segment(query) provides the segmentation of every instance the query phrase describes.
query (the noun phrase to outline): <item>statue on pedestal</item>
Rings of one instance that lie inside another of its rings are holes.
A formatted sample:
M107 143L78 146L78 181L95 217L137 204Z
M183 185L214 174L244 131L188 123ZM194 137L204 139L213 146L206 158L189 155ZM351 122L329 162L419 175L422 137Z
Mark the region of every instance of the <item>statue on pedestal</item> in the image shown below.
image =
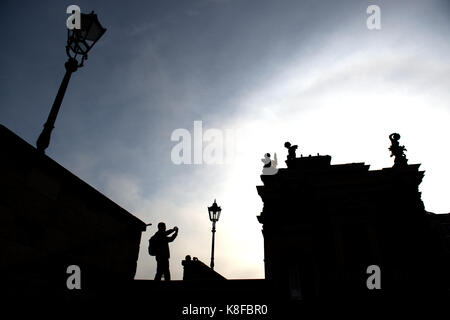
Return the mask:
M289 142L285 142L284 146L288 149L288 153L287 160L292 160L296 158L296 149L299 147L296 145L291 146L291 143Z
M273 175L277 173L278 172L277 165L277 157L275 152L274 156L274 160L271 160L271 156L270 153L266 153L264 158L260 160L264 163L262 175Z
M395 157L394 162L393 168L406 167L408 159L407 160L406 156L404 152L408 150L403 146L399 145L400 134L396 133L389 134L389 138L391 142L391 147L390 145L389 149L391 152L391 157L393 156Z

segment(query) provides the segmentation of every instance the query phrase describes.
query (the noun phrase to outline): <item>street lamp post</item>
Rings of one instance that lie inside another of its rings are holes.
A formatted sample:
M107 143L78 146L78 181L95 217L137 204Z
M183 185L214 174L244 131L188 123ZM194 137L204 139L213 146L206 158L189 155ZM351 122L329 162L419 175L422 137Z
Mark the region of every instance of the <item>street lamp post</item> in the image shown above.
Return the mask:
M214 255L215 235L216 230L215 225L218 220L219 220L221 211L221 206L220 208L217 204L215 199L214 202L212 206L208 208L209 218L212 223L212 244L211 257L211 261L210 265L211 269L214 269Z
M65 93L72 73L76 72L78 68L82 67L84 62L88 57L88 52L100 38L105 33L106 29L102 27L98 20L97 15L92 12L89 14L81 14L80 17L81 18L80 29L76 29L68 30L68 36L66 48L66 52L69 59L65 64L66 72L62 81L46 122L42 131L36 143L37 149L40 152L44 153L46 148L49 146L51 134Z

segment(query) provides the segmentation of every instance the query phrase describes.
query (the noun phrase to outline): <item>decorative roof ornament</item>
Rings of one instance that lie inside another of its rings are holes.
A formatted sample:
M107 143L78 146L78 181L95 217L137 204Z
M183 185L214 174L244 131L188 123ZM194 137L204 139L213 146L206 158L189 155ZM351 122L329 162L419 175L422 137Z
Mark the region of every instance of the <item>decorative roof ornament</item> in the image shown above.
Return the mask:
M271 156L270 153L266 153L261 161L264 163L263 168L262 175L273 175L277 173L278 171L277 166L278 162L277 161L277 156L275 152L274 156L274 160L271 160Z
M403 146L399 145L400 134L396 133L393 133L389 135L389 138L391 142L391 147L390 145L389 149L391 152L391 157L393 156L395 157L394 162L393 168L399 168L408 166L407 162L408 160L404 152L408 150Z
M287 160L294 160L296 157L296 151L298 147L299 146L295 145L292 146L290 142L285 142L284 146L288 149L288 153Z

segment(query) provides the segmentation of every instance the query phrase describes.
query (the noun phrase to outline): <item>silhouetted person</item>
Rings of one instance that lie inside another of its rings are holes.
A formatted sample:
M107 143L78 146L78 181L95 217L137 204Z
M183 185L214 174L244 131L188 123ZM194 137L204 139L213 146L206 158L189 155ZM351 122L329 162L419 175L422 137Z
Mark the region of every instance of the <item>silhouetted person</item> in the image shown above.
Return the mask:
M287 160L292 160L296 158L296 149L299 147L296 145L291 146L291 143L289 142L285 142L284 146L288 149L288 153Z
M154 280L160 281L163 274L166 281L168 281L171 279L169 265L170 252L168 243L173 241L177 237L178 233L178 227L174 227L174 228L166 231L166 227L165 223L161 222L158 225L158 231L154 234L156 248L155 249L155 256L157 263L157 271ZM173 233L170 237L169 235Z

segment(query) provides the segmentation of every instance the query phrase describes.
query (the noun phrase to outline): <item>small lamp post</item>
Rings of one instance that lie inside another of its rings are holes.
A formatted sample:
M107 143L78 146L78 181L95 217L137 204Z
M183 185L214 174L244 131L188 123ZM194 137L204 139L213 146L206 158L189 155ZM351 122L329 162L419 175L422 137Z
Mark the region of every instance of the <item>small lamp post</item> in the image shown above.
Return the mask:
M214 269L214 254L215 236L216 228L215 230L215 225L218 220L219 220L221 211L221 206L220 208L217 204L215 199L214 202L212 206L208 208L209 218L212 223L212 242L211 259L211 263L210 265L211 269Z
M66 72L63 79L44 127L36 143L38 151L44 153L50 142L50 137L66 90L71 76L78 68L83 66L84 61L88 58L88 53L99 39L105 33L106 29L102 27L98 20L97 16L93 11L89 14L80 14L81 21L80 25L80 29L76 29L68 30L68 36L66 48L66 53L69 58L65 65Z

